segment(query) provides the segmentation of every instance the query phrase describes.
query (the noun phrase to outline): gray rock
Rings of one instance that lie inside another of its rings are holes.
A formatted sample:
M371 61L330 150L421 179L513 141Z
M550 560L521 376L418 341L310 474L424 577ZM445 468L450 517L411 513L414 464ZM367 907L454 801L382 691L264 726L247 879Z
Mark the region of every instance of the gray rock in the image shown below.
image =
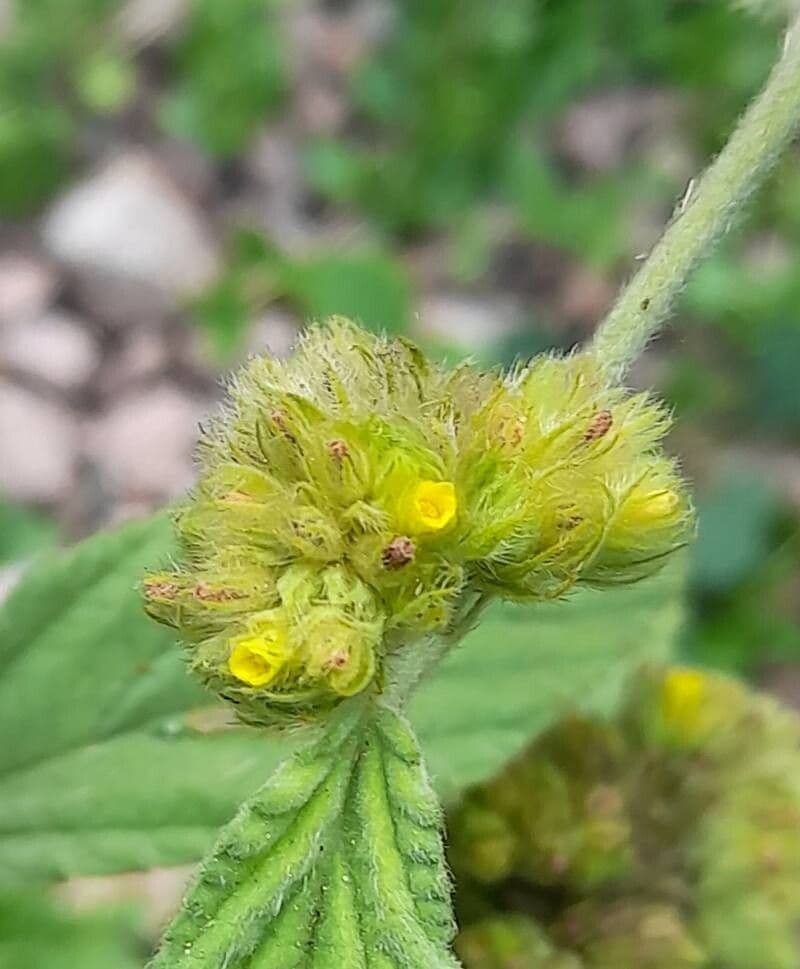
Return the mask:
M611 307L616 291L612 281L599 272L584 264L576 263L566 266L555 299L555 318L560 323L578 327L589 332Z
M311 220L304 208L306 186L303 180L303 165L297 141L290 127L285 125L270 126L256 137L245 159L245 166L254 183L250 191L239 195L224 213L227 222L245 224L264 230L272 241L292 254L298 254L314 245L319 233L319 222Z
M467 350L480 348L512 334L519 328L518 313L513 303L496 300L489 301L453 294L431 294L424 298L419 307L418 318L419 328L423 333Z
M0 323L12 322L34 318L44 313L52 300L58 283L56 273L43 262L32 257L19 253L10 253L0 257Z
M70 290L75 306L87 317L100 322L105 326L117 331L131 330L146 327L160 327L174 310L174 302L161 291L138 280L97 269L73 273L70 282Z
M208 205L210 197L217 187L217 173L214 160L191 143L174 138L165 138L158 144L157 155L158 163L166 175L188 199L202 207Z
M293 196L299 195L302 189L302 163L299 148L289 129L284 126L272 125L259 133L255 138L245 160L246 167L250 175L273 190L287 191Z
M111 410L93 422L87 431L86 453L90 460L94 462L111 490L124 501L138 501L156 497L163 499L180 494L192 483L192 454L198 435L198 422L206 409L205 405L168 385L162 385L152 389L139 391L129 394L115 404Z
M354 4L348 12L335 14L306 3L297 3L288 7L286 32L291 53L291 63L301 67L303 72L324 70L334 75L346 75L390 29L394 18L393 6L381 0L371 0L371 2Z
M118 27L123 40L134 46L146 45L178 29L188 13L191 0L127 0L118 16Z
M141 328L132 330L129 337L114 355L106 361L97 382L97 387L102 395L112 395L116 397L127 392L137 385L151 381L165 372L169 366L168 351L163 334L151 329Z
M61 390L68 391L75 390L87 381L98 368L100 357L99 350L95 341L80 321L64 313L52 312L38 319L27 322L19 322L0 336L0 364L25 373L42 380Z
M150 156L143 153L129 153L116 158L57 201L44 222L44 241L51 252L79 272L141 284L159 294L170 304L196 293L212 281L219 269L219 254L208 229L198 212L176 188Z
M310 79L296 87L295 108L299 124L304 132L314 135L332 135L343 128L348 118L348 105L343 92L336 89L327 79Z
M248 331L248 350L250 354L268 354L281 358L288 356L296 342L299 330L296 319L289 314L278 309L272 309L255 320Z
M557 139L560 150L571 161L591 171L608 171L621 165L635 146L641 147L660 131L673 126L679 114L680 104L673 96L656 90L619 89L593 95L573 105L566 113L557 131Z
M0 387L0 493L6 498L17 501L52 502L61 500L73 485L78 444L78 431L76 419L66 408L42 399L27 390L7 383Z

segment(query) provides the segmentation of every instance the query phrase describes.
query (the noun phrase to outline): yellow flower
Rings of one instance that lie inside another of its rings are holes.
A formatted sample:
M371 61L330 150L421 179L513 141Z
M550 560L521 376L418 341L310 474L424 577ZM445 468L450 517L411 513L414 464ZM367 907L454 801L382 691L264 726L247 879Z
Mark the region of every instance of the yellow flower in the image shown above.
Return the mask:
M425 480L418 483L412 490L408 499L406 513L409 530L416 533L441 531L454 520L457 510L457 501L455 487L452 482L438 482Z
M680 502L678 494L672 490L664 490L647 492L643 493L641 489L635 489L626 503L625 514L630 523L645 527L662 519L666 519L676 511Z
M229 670L236 678L250 686L263 686L274 680L284 663L286 652L286 634L280 629L276 627L256 635L246 635L233 641L233 646L228 662Z
M661 701L662 713L665 721L670 727L674 727L690 735L696 733L703 725L703 709L707 693L706 675L696 670L685 668L678 668L670 671L663 680Z

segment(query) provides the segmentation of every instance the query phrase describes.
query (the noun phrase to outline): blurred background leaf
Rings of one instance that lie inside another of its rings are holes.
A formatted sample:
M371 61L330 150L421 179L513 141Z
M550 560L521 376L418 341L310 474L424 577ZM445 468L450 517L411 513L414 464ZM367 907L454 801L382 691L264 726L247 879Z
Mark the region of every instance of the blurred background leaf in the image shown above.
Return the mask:
M0 965L20 969L137 969L143 965L141 942L134 927L134 919L126 912L95 912L80 916L38 893L18 891L0 893Z
M698 538L693 547L693 581L696 587L705 592L716 593L727 592L757 571L767 558L772 547L771 534L776 524L780 507L775 492L764 479L744 472L728 478L715 489L704 495L698 508L699 524Z
M163 102L161 115L166 128L174 134L192 140L213 154L230 157L245 148L254 130L268 111L277 105L284 91L284 68L280 40L274 23L270 18L280 0L193 0L189 22L173 54L174 87Z
M354 252L346 255L326 254L288 267L283 283L288 296L296 301L303 316L309 320L321 320L331 315L345 315L369 329L400 333L408 330L411 298L409 283L399 265L388 256L378 253L362 253Z
M25 558L54 544L57 536L57 531L53 522L45 516L27 508L6 502L0 501L0 566Z

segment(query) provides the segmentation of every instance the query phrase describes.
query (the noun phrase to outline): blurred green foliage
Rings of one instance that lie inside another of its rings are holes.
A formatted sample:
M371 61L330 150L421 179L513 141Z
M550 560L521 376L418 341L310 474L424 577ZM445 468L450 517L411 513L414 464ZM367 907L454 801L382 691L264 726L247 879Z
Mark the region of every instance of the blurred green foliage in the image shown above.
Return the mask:
M720 594L731 590L758 570L770 554L772 543L772 532L778 516L779 504L774 492L763 479L751 474L739 473L727 477L721 485L702 496L698 510L700 524L698 537L693 549L693 582L698 590L711 594Z
M24 507L0 500L0 567L8 563L25 558L53 545L56 540L56 528L52 521L44 515Z
M762 476L742 470L728 472L716 485L702 493L699 503L699 531L692 555L691 589L694 602L693 617L684 640L687 653L698 662L750 675L771 662L797 659L800 654L800 605L795 588L800 568L800 529L774 487Z
M344 315L370 329L398 333L408 330L411 313L411 286L402 265L378 247L362 248L341 253L324 251L301 258L290 257L258 232L243 230L234 235L225 272L195 306L196 317L208 332L215 349L223 359L240 349L250 321L274 302L281 301L306 320L320 320L335 314Z
M614 85L663 83L714 92L709 141L716 143L747 97L758 85L774 56L775 28L733 12L723 3L696 4L666 0L616 0L511 0L501 6L445 0L415 0L393 6L394 23L384 45L353 72L352 98L357 110L356 139L310 143L306 168L312 184L332 200L352 204L389 229L405 232L449 224L464 208L490 195L528 210L520 215L532 236L573 247L592 258L604 227L621 219L632 188L627 172L579 188L560 181L534 141L547 142L547 125L574 97ZM535 136L532 147L519 140L526 130ZM537 196L533 205L524 203L533 191Z
M559 119L578 99L611 90L667 90L683 100L679 139L697 162L717 152L741 108L763 80L780 38L777 25L736 9L726 0L560 0L390 0L390 27L348 72L348 122L335 136L307 137L302 156L304 191L313 201L363 223L359 248L320 246L302 256L286 252L264 234L241 230L232 236L225 271L192 309L222 359L240 353L251 321L275 303L304 319L342 312L370 327L404 332L413 325L413 282L404 261L404 246L436 237L446 249L447 284L497 289L494 212L502 212L517 243L567 263L582 264L615 281L634 265L630 226L642 206L664 222L685 186L637 151L609 170L587 171L565 156L557 134ZM154 132L189 140L224 173L235 173L255 133L293 101L282 0L191 0L181 30L139 48L123 40L115 21L123 0L15 0L14 27L0 38L0 218L33 216L92 158L97 136L135 116ZM688 429L699 431L699 452L715 439L744 448L767 442L793 457L800 442L800 271L800 170L797 153L787 159L751 213L747 231L734 236L688 287L673 333L661 342L664 369L660 387ZM765 473L720 474L699 496L700 528L691 568L691 614L684 636L684 652L695 661L756 676L764 663L800 658L800 522ZM101 916L81 922L35 897L0 895L0 962L21 969L138 965L128 924ZM125 754L152 774L167 747L183 772L191 772L190 744L203 742L202 758L229 758L239 738L199 739L175 718L132 743L127 735L81 748L92 764L53 761L37 800L18 787L20 816L37 825L36 805L48 811L59 768L87 795L92 765L99 777ZM474 716L475 701L445 704L435 683L417 712L424 730L452 730L463 742L439 755L436 772L453 787L488 757L520 747L526 735L512 720L488 735ZM53 545L56 529L41 513L0 502L0 566ZM549 314L534 307L520 332L483 352L501 363L573 341L574 333L543 325ZM231 806L232 784L223 791L165 791L165 814L202 802L209 815L194 832L199 845ZM140 669L141 693L128 700L149 716L170 668L148 660ZM26 832L27 863L38 873L73 856ZM544 696L563 695L561 641L553 630L551 674L538 685ZM514 650L519 640L491 616L482 634ZM167 833L171 861L184 861L199 851ZM599 662L592 633L598 618L586 616L586 634L576 638ZM68 821L77 829L91 813L76 794ZM119 858L102 830L92 858ZM6 753L17 754L38 735L31 725ZM58 709L32 680L50 719ZM509 662L509 689L520 684L516 666ZM471 659L464 651L453 658L455 672ZM143 808L132 798L131 809L143 824ZM249 784L244 757L240 784ZM588 683L595 667L581 666Z
M39 892L29 890L0 893L0 965L16 969L140 969L143 961L140 941L137 937L134 920L128 912L95 912L84 915L77 915L48 898L43 889Z
M189 22L173 53L172 70L175 84L162 106L162 118L167 129L178 136L190 139L213 155L232 156L245 148L254 129L279 101L284 90L284 67L281 47L275 23L270 20L280 0L193 0Z
M86 124L121 113L137 96L137 50L124 40L115 17L123 6L122 0L26 0L12 4L12 27L0 41L0 215L21 217L38 208L64 181L81 155ZM191 0L187 24L166 52L167 88L159 113L166 130L190 139L213 155L230 156L245 148L255 128L279 101L284 89L284 68L275 18L278 0Z
M86 65L86 58L94 55L108 41L103 32L98 38L97 23L114 9L117 0L69 0L67 12L60 0L28 0L23 11L16 8L12 30L0 45L0 212L12 215L24 214L57 187L68 174L73 140L77 137L74 114L66 99L55 97L57 86L73 92Z

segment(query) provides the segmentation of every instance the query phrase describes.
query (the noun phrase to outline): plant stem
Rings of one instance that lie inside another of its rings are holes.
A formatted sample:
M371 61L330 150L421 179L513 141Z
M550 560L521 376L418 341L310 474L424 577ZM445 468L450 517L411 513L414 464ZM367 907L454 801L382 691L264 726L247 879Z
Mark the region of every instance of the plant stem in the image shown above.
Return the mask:
M429 671L436 667L443 657L475 627L481 614L494 597L488 593L479 593L464 613L447 632L430 637L422 643L417 644L416 648L403 651L393 659L388 672L385 696L390 704L402 709L409 696Z
M590 348L611 380L619 380L666 320L674 303L695 267L728 230L751 195L762 183L800 126L800 18L787 33L782 56L774 67L765 87L743 116L729 141L698 182L691 183L670 224L642 267L624 290L609 314L598 329Z

